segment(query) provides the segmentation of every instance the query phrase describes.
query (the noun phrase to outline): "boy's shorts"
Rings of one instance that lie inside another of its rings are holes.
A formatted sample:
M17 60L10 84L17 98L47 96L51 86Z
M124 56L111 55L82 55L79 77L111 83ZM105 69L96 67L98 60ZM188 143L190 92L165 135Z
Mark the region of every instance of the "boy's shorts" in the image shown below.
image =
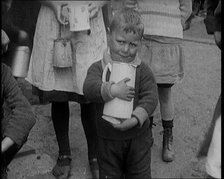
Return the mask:
M135 178L144 178L151 179L151 149L153 142L152 132L151 127L144 132L135 138L126 140L110 140L99 137L98 150L98 160L100 175L100 179L107 178L115 178L117 179L122 178L126 178L130 179Z

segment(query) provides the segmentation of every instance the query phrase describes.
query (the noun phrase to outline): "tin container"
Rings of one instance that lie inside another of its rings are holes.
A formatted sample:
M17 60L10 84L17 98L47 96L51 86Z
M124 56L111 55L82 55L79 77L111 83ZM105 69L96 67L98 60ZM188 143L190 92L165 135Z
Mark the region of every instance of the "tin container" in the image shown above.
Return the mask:
M12 56L12 60L11 67L13 76L18 77L26 78L28 70L29 66L30 58L30 50L28 46L17 46L14 51Z

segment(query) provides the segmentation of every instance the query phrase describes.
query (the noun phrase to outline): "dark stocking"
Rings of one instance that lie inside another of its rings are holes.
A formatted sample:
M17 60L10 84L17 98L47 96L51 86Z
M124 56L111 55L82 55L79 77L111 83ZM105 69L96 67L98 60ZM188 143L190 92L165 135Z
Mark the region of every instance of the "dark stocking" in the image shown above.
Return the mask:
M59 148L59 155L71 155L70 147L69 142L69 103L67 102L52 102L52 109L51 107L52 113L52 118L56 136Z
M90 103L88 104L80 104L81 108L81 119L85 134L87 142L88 150L88 158L89 160L97 157L96 153L97 141L96 124L96 108L94 103Z

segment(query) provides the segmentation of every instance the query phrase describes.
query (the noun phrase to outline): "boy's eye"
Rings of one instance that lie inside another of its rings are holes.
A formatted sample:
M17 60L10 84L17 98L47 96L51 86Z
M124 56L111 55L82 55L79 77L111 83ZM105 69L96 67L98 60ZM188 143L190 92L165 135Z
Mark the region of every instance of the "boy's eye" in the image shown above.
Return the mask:
M133 43L130 43L130 47L134 48L137 47L137 44Z
M122 45L125 44L125 41L117 40L118 43Z

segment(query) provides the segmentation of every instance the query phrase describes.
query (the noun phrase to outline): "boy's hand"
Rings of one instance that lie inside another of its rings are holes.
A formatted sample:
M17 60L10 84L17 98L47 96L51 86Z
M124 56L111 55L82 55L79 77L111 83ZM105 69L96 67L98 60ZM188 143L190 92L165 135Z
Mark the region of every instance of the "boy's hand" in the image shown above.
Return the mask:
M58 20L60 24L64 25L68 24L69 18L69 11L68 4L60 4L62 5L58 6L57 15L57 20Z
M113 97L116 97L127 101L131 101L135 94L135 90L134 88L129 86L126 83L131 80L128 78L124 78L124 79L115 84L114 83L111 87L111 93Z
M3 153L9 149L14 143L14 142L11 138L7 137L6 137L2 140L1 145L1 152Z
M113 127L116 129L123 131L125 131L132 128L138 124L138 120L134 117L132 117L132 118L124 120L122 123L118 124L113 124Z

